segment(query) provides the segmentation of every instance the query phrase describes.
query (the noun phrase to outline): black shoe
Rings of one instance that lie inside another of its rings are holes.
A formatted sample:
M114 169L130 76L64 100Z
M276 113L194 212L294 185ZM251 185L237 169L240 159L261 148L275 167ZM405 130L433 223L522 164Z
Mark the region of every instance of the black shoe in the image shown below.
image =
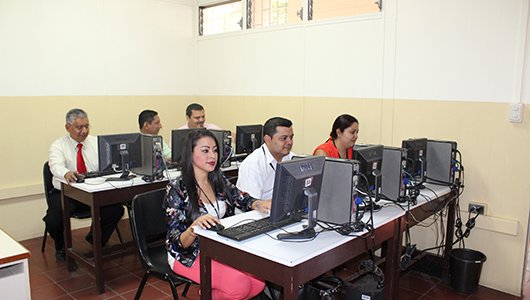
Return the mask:
M93 244L93 238L91 232L89 232L85 237L85 239L88 243Z
M85 240L92 245L93 243L93 237L91 232L90 232L85 236ZM101 245L103 247L104 247L108 244L102 242Z
M60 250L56 250L55 256L57 261L65 261L65 256L66 258L65 251L66 250L62 249Z
M55 254L57 262L58 261L63 262L67 259L66 258L65 250L63 249L59 250L56 250L56 254ZM72 267L71 271L74 271L78 269L78 265L77 264L73 259L72 263Z

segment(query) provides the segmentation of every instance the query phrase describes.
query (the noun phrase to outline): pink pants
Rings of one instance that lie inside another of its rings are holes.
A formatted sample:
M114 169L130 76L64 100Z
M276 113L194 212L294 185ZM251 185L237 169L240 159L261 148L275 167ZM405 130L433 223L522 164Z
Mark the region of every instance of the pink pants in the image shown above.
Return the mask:
M225 299L249 299L259 294L264 289L265 285L264 281L261 280L250 274L238 270L213 260L211 263L212 298L216 300ZM193 265L189 268L181 264L179 261L175 260L172 270L176 273L194 281L200 284L200 254L196 259Z

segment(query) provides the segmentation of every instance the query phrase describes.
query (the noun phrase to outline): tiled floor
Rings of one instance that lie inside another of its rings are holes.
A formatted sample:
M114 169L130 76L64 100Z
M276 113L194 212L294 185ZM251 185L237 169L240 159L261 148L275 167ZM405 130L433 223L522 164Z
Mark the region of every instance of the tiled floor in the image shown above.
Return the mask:
M68 273L65 262L55 262L53 242L49 237L47 242L46 251L42 254L40 249L42 237L21 242L32 254L29 264L30 268L31 299L133 299L143 271L136 254L132 254L107 262L105 268L106 279L105 284L105 293L98 295L96 292L94 276L81 267L76 272ZM439 279L416 271L412 271L402 275L400 282L399 295L400 300L418 299L433 300L467 299L472 300L484 299L493 300L512 300L520 298L480 286L475 293L470 295L456 293ZM141 299L171 299L171 290L166 282L153 278L148 281ZM73 238L89 251L89 245L83 239L87 231L86 229L75 230ZM199 299L198 286L192 286L188 293L188 297L183 299ZM122 223L120 227L122 233L127 231L128 223ZM180 295L182 287L178 289ZM117 243L116 239L110 242Z

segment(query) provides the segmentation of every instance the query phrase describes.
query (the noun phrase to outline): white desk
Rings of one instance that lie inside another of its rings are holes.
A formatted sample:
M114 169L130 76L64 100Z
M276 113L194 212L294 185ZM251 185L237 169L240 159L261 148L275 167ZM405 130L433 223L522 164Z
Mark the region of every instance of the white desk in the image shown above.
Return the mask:
M2 299L31 299L29 279L28 259L31 255L29 251L12 238L2 230L0 228L0 291Z
M371 242L366 244L367 233L362 237L343 236L335 232L328 231L320 233L314 240L305 242L288 242L275 240L266 235L261 235L239 242L223 237L212 231L197 229L196 233L201 236L200 248L201 254L201 299L211 299L211 259L254 274L259 277L283 286L284 299L297 299L298 286L346 262L350 259L365 252L371 247ZM393 249L398 248L393 237L398 234L398 221L403 212L396 211L388 215L384 213L374 216L374 223L377 228L374 242L378 245L385 244L391 255L387 257L387 268L393 267L395 254ZM221 220L224 226L228 226L248 218L252 219L262 217L259 212L248 212ZM288 231L296 231L301 230L304 222L299 223L284 227ZM390 291L393 281L389 280L385 284ZM276 230L268 233L273 236L282 231ZM385 272L391 272L390 268Z
M366 233L361 237L342 236L335 232L328 231L320 233L314 240L306 242L288 242L275 240L266 235L261 235L239 242L220 236L215 232L198 228L195 232L201 236L200 246L201 256L201 299L211 299L211 276L210 271L212 258L217 261L248 272L266 280L276 283L283 287L284 299L297 299L298 286L342 264L358 255L366 252L372 246L371 237ZM400 255L402 224L406 211L396 205L385 207L374 215L375 234L373 238L376 245L383 245L386 250L385 287L385 298L390 299L394 297L399 277L392 276L400 271L397 267ZM418 197L418 203L411 208L419 209L427 203L427 199L435 200L450 193L450 188L430 186L437 195L428 190L421 191L427 197ZM256 219L263 218L263 214L253 211L221 220L224 226L229 227L245 219ZM283 228L288 231L299 231L304 223L297 223ZM276 236L282 230L269 231L269 235ZM369 218L368 212L362 220Z

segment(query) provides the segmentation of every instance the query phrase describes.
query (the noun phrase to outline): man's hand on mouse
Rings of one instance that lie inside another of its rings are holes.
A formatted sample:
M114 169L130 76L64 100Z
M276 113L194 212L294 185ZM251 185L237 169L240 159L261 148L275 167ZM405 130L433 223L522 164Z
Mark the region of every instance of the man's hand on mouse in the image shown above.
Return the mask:
M73 183L77 182L77 178L82 176L81 174L75 171L68 171L64 176L65 180L69 183Z

